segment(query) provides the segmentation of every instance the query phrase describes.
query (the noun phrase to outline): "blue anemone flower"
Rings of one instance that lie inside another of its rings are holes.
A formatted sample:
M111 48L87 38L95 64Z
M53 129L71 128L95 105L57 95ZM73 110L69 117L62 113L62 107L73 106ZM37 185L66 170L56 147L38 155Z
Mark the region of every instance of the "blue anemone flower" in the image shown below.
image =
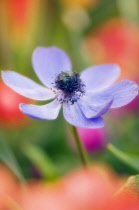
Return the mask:
M114 64L106 64L90 67L86 69L81 73L73 72L70 60L67 54L61 49L52 46L47 48L41 47L36 48L34 52L33 51L32 61L35 72L40 80L45 86L38 84L30 79L15 72L9 71L2 71L2 78L6 85L7 85L15 91L20 94L31 99L43 101L53 99L53 101L44 105L20 104L19 106L21 111L29 117L40 120L53 120L57 118L61 107L63 106L63 114L66 121L75 126L87 128L97 128L105 126L102 116L111 108L118 108L127 104L137 96L138 92L138 86L134 81L125 80L112 84L116 81L120 74L119 66Z

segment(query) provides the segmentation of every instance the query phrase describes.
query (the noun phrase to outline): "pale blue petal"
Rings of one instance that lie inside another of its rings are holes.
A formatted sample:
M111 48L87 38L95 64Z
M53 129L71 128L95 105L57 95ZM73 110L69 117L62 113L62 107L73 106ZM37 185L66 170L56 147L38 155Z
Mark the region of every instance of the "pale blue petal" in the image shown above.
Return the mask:
M91 67L88 68L81 73L81 78L85 85L87 90L98 91L104 88L106 88L113 84L118 78L120 74L120 69L118 65L114 64L101 64L103 65L99 65Z
M39 47L34 50L32 58L32 61L34 69L38 77L42 82L45 85L49 87L52 87L57 75L63 71L70 71L72 70L72 66L69 58L67 54L62 50L56 47L50 47L46 48L42 47Z
M91 100L87 100L89 99L84 97L82 98L78 101L78 103L80 107L80 108L84 114L87 118L91 118L98 117L103 115L108 111L112 104L113 100L109 100L106 102L102 104L93 104L93 98L91 102Z
M5 84L13 90L21 95L22 95L28 98L36 100L49 100L54 98L55 96L55 94L49 89L38 84L30 79L15 72L11 71L2 71L2 78Z
M24 104L25 103L21 104L20 103L20 108L21 112L22 112L26 115L34 119L41 120L53 120L57 118L61 107L61 104L56 100L52 101L51 103L44 105L38 106L40 105Z
M113 104L112 102L111 108L116 108L121 107L127 104L133 100L138 94L138 86L135 82L127 80L123 80L102 91L96 93L90 92L88 92L88 95L91 97L94 104L102 104L108 101L109 100L113 99Z
M99 128L104 126L104 122L102 118L101 117L93 118L89 118L91 119L86 118L82 111L81 110L78 104L79 103L75 103L71 105L70 103L65 103L63 106L63 111L64 117L66 120L67 121L74 126L78 127L89 128Z

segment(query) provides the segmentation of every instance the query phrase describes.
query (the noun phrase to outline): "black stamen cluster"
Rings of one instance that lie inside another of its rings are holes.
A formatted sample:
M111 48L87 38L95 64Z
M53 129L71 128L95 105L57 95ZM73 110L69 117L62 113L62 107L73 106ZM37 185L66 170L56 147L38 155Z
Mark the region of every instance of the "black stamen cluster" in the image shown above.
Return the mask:
M80 91L78 92L82 92L82 87L84 86L80 78L80 74L75 72L65 71L67 72L63 72L59 74L55 81L56 88L61 90L65 92L63 93L67 93L70 94L76 91L76 92Z

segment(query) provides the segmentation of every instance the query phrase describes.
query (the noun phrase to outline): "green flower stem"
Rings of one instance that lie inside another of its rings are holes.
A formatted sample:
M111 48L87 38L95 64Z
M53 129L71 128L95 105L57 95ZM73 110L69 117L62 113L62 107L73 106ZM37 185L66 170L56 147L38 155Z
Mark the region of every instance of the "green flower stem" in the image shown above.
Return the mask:
M124 152L123 152L117 148L113 145L112 144L108 144L107 147L108 151L122 162L135 170L139 172L139 157L133 157L130 155Z
M82 163L84 167L88 166L89 163L88 162L87 154L79 138L77 131L75 127L71 125L69 125L70 127L70 129L74 138L74 139L78 153L80 157Z
M31 162L38 168L42 175L44 179L47 179L47 181L52 181L56 179L57 179L58 174L57 176L57 174L56 169L48 155L43 150L37 146L31 145L33 144L29 144L25 146L23 151L24 153Z

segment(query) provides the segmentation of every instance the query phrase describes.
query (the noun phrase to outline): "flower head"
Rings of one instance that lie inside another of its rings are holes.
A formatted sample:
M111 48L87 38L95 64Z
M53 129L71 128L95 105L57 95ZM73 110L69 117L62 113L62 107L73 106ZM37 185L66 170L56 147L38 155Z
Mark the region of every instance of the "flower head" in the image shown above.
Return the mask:
M40 100L49 100L53 99L53 101L45 105L37 106L39 105L24 104L20 104L20 109L23 113L32 118L42 120L52 120L56 119L59 113L61 106L63 106L63 114L65 119L71 124L78 127L95 128L103 127L104 123L101 116L105 114L110 108L117 108L126 105L136 97L138 93L138 86L134 81L124 80L113 84L119 76L120 70L118 66L114 64L107 64L90 67L85 70L81 73L72 72L72 66L69 58L67 54L62 50L56 47L49 47L47 48L39 47L34 51L32 59L34 70L38 77L41 81L46 87L40 85L26 77L19 74L15 72L9 71L2 71L2 77L4 82L15 91L20 94L31 99Z
M80 74L75 72L70 71L67 71L60 73L57 77L55 81L55 88L60 91L57 95L58 98L60 94L61 95L59 100L61 103L66 102L71 102L71 104L73 104L78 101L78 100L84 93L84 89L83 87L85 86L80 78Z

